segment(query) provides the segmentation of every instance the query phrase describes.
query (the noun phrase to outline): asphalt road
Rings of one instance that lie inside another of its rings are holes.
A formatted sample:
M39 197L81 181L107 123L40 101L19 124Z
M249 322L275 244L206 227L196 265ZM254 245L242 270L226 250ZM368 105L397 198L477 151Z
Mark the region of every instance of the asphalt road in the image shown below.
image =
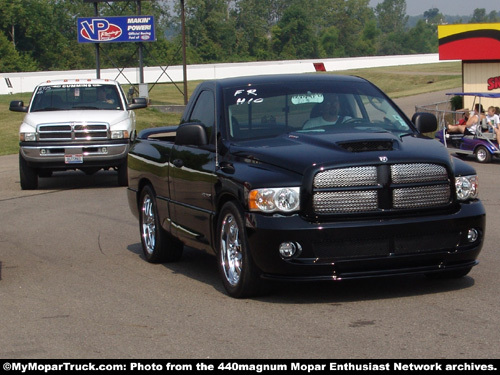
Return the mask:
M28 192L20 190L16 155L0 157L0 358L344 358L498 358L500 353L500 308L498 271L500 267L499 194L500 161L485 165L469 161L477 168L480 180L481 197L487 209L487 236L478 266L466 277L458 280L432 281L420 276L336 283L280 284L268 295L254 299L238 300L226 296L216 270L215 257L187 248L181 263L153 265L146 262L141 253L138 224L129 211L124 188L117 186L115 173L100 172L91 177L75 172L59 173L48 179L41 179L40 190Z

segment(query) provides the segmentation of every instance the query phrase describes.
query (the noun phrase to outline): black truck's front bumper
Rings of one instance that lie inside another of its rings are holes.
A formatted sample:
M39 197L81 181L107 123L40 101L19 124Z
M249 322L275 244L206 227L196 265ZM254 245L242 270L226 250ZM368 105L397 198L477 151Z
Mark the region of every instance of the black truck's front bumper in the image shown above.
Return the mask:
M375 218L364 220L348 220L323 223L313 223L303 220L299 215L289 216L268 216L250 213L246 215L246 219L249 244L253 258L265 278L308 280L334 280L420 273L424 274L445 271L468 269L477 264L477 258L483 243L485 232L485 210L480 200L461 204L459 210L450 214L430 215L383 219ZM294 257L286 258L281 255L279 249L282 243L293 243L296 248L301 250L300 255Z

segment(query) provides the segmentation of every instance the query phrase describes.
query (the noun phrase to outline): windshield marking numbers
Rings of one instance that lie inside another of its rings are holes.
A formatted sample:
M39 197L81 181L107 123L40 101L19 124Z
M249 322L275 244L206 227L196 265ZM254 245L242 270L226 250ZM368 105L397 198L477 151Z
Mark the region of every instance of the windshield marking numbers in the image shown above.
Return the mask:
M261 103L265 100L262 98L256 98L253 97L247 100L246 96L254 96L256 97L258 95L256 89L246 89L248 90L238 89L240 90L236 90L233 96L238 97L236 101L236 105L256 103ZM241 96L245 96L245 97L241 97Z

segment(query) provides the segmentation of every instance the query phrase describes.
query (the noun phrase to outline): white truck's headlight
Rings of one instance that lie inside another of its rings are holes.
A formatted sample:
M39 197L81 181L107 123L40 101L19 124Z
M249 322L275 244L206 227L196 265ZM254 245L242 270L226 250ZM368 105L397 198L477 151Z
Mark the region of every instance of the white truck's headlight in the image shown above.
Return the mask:
M461 176L455 178L455 184L457 196L458 199L463 201L477 198L479 193L478 188L478 179L477 175L473 175L469 176Z
M268 213L277 211L287 213L299 210L300 208L300 188L296 187L288 187L284 188L267 188L251 190L249 194L249 209L252 211L260 211Z
M129 137L129 135L128 131L124 130L112 130L111 133L111 139L125 139Z
M30 133L19 133L20 141L25 142L31 142L36 141L36 133L32 132L28 132Z

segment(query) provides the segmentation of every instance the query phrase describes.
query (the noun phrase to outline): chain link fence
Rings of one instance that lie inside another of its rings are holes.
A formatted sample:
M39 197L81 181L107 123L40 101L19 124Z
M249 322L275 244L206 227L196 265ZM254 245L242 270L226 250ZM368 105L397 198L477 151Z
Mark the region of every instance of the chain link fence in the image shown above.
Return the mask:
M425 105L415 106L415 112L422 112L431 113L435 115L438 121L438 130L442 130L447 124L457 124L463 119L466 112L462 111L458 111L452 110L450 101L443 101L441 102L433 103Z

